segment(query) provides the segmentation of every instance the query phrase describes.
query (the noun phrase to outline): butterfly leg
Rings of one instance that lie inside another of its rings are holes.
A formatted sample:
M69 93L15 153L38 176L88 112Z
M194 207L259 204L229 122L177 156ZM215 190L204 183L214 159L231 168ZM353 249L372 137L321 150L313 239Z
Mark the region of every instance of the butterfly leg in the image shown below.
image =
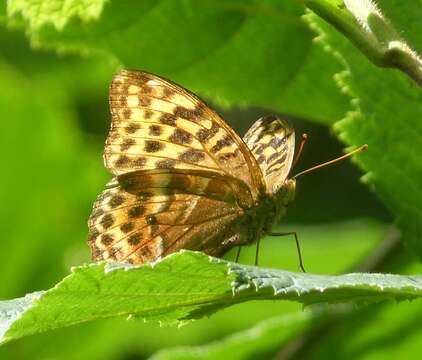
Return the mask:
M256 246L256 251L255 262L255 266L258 266L259 249L260 243L260 239L258 239Z
M304 272L306 272L304 268L303 263L300 246L296 232L281 232L279 233L269 233L270 236L283 236L294 235L296 243L299 260L299 265L300 269Z
M241 249L241 246L239 246L237 250L236 259L235 257L235 261L237 264L240 256Z

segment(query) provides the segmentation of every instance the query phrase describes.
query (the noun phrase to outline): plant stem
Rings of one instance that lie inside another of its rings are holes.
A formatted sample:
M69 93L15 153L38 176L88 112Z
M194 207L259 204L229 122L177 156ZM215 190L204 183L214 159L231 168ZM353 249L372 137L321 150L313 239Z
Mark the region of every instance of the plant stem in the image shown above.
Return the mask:
M346 0L339 2L336 6L332 1L324 0L302 0L304 5L333 26L344 35L372 62L376 65L382 67L396 68L402 71L422 87L422 59L415 51L411 49L380 11L372 1L352 0Z

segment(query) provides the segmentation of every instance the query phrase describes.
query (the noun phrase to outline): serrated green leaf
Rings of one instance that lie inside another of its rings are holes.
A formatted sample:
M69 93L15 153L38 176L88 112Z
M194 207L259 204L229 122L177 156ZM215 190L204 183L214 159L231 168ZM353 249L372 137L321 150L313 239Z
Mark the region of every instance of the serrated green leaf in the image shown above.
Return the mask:
M417 54L409 45L399 30L395 29L392 23L383 13L379 8L376 2L372 0L346 0L342 1L334 0L304 0L304 3L312 10L337 29L377 66L392 68L396 68L406 74L422 87L422 57ZM412 11L411 7L403 8L394 4L389 8L395 8L396 12L402 10L406 13ZM408 22L417 20L409 14Z
M345 71L337 76L338 84L343 91L348 93L352 99L352 109L345 118L335 125L340 138L347 144L355 147L367 142L369 150L355 159L358 164L366 173L364 179L376 192L396 217L405 241L412 245L418 255L422 256L422 165L419 148L422 141L422 107L422 91L416 84L397 71L378 68L373 65L344 38L315 15L309 15L310 24L321 32L320 43L345 65Z
M422 277L381 274L351 274L336 276L325 276L259 268L231 263L195 252L182 251L171 255L159 262L140 266L95 264L74 268L72 273L53 288L43 293L30 305L27 300L11 300L1 303L1 308L8 310L0 313L0 317L4 333L1 342L5 342L28 335L91 320L119 316L133 316L147 320L158 321L162 324L173 324L204 316L219 309L238 303L250 300L280 299L297 301L303 304L349 302L363 303L391 299L402 300L422 297ZM13 308L13 318L9 315Z
M14 322L20 318L23 313L33 306L33 302L41 297L43 293L42 291L28 294L24 297L12 300L0 302L0 338L2 338L4 334Z
M66 26L68 22L75 18L84 22L88 22L97 19L101 13L104 5L108 0L72 0L68 1L58 0L50 0L46 1L40 0L13 0L7 2L7 12L10 17L21 17L23 21L27 22L31 31L35 31L44 26L52 25L56 30L60 31Z

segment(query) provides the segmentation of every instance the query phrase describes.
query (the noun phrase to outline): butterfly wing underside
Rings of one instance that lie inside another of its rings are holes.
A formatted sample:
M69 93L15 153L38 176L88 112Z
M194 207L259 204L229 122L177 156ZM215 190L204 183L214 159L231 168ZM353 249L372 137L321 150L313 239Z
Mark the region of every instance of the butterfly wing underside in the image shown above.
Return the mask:
M201 250L211 255L220 255L229 248L244 241L240 226L246 209L252 206L265 186L261 171L247 146L221 118L193 94L169 81L145 72L123 70L113 79L110 90L110 105L112 117L112 126L105 145L104 159L106 167L116 176L98 198L89 221L89 240L94 260L142 263L155 260L179 249Z
M295 146L295 135L293 127L286 121L275 116L271 115L258 119L247 132L243 138L256 160L262 172L266 186L267 193L271 195L275 194L283 184L287 178L293 162Z
M261 172L248 148L236 133L224 121L221 117L193 94L172 82L146 72L127 70L122 70L113 80L110 89L110 106L112 117L112 126L106 142L104 157L106 167L114 174L118 175L130 171L145 169L170 168L189 170L208 170L232 176L245 182L251 190L252 195L256 199L263 184Z
M156 169L154 170L142 170L124 174L112 180L96 201L93 212L89 220L91 249L94 259L122 262L142 263L158 259L181 248L202 251L211 255L219 255L241 240L236 227L244 213L244 209L238 203L242 201L252 201L244 183L234 178L218 175L212 172L192 170L188 175L184 171L173 169ZM242 200L237 198L236 192L247 196Z

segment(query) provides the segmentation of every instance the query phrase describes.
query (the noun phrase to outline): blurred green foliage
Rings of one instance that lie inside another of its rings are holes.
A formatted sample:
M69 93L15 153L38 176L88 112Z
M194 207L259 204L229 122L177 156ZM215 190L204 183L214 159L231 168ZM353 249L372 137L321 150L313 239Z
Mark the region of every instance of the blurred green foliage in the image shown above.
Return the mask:
M397 249L377 271L413 274L422 271L413 254L422 242L420 197L422 180L421 164L418 160L421 137L421 91L410 79L395 70L377 69L344 39L314 17L326 38L317 43L311 41L316 35L300 17L305 11L299 2L289 1L152 1L14 0L0 3L0 128L2 135L0 158L5 165L0 182L0 209L3 250L0 254L0 299L22 296L27 292L49 288L69 273L69 267L90 261L86 240L86 221L93 201L109 177L103 168L101 154L109 122L107 99L109 81L118 68L123 66L148 70L173 79L215 104L233 127L242 133L261 114L277 111L291 118L299 132L306 131L311 136L299 168L333 157L343 149L328 126L344 118L336 127L347 144L370 142L371 147L359 163L361 171L348 163L300 178L297 199L279 229L298 231L308 271L331 274L348 270L363 259L385 235L393 219L397 219L409 247ZM170 346L204 344L250 327L267 318L301 311L300 304L267 301L238 305L179 329L120 319L93 322L23 339L0 348L0 359L139 359ZM331 356L334 347L337 357L346 359L409 358L420 352L422 337L417 325L422 313L420 301L410 303L373 305L339 319L327 317L325 325L317 321L302 328L299 323L291 327L291 336L280 334L279 342L271 342L272 353L281 353L287 338L293 342L305 338L306 349L298 348L296 356L320 359ZM378 3L396 28L416 50L420 51L422 29L417 10L422 5L420 0L405 3L384 0ZM265 239L261 245L261 266L297 270L297 260L293 241L286 239ZM253 263L254 250L250 248L242 254L241 263ZM375 194L358 181L364 171Z

